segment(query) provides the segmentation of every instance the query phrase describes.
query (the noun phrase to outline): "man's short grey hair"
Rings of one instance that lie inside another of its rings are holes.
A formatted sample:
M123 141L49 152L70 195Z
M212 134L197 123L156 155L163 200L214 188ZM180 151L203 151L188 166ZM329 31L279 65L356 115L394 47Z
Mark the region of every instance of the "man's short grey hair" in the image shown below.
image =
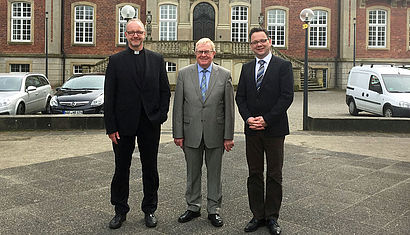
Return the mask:
M134 19L130 19L127 23L126 25L126 29L127 29L129 24L135 22L139 24L143 29L145 32L145 27L143 23L140 19L136 18L132 18Z
M211 45L212 51L215 51L215 46L211 39L207 38L201 38L200 41L199 39L195 45L195 49L196 47L197 49L198 45L203 44L207 44Z

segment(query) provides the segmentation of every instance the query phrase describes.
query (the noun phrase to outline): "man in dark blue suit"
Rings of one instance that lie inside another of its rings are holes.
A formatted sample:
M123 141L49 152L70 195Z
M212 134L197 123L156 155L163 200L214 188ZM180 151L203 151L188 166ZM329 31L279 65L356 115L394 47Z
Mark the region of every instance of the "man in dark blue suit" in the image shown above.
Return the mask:
M110 57L106 73L104 92L105 97L104 104L104 116L106 131L112 142L115 155L115 171L111 185L111 202L115 208L115 215L108 225L112 229L119 228L126 219L126 215L130 209L128 204L129 190L129 180L131 160L135 147L135 136L137 139L142 169L143 191L144 195L141 207L145 215L145 226L154 227L158 224L154 213L157 209L159 180L157 165L157 158L161 124L166 121L169 108L170 96L169 84L163 57L157 53L144 49L143 44L145 37L145 29L143 23L137 19L132 19L127 23L125 35L128 42L128 48Z
M250 47L257 58L243 65L237 89L236 100L240 114L245 122L246 154L249 172L249 176L247 180L248 196L250 208L253 214L253 218L245 227L245 232L256 231L258 227L267 224L271 234L280 234L281 230L277 221L282 199L282 173L285 135L289 134L287 111L293 100L293 75L291 63L275 56L270 51L272 44L267 31L260 28L253 28L250 32ZM266 195L264 191L264 164L265 154L267 163L266 186Z

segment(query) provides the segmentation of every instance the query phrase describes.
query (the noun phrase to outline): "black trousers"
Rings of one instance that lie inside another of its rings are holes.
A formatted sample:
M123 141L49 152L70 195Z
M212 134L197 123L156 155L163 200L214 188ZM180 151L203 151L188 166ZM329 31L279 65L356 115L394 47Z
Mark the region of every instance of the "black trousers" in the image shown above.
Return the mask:
M141 208L144 213L152 213L156 211L158 202L158 196L159 178L157 166L157 159L160 134L160 124L153 124L144 113L140 119L139 125L136 136L120 136L120 138L117 145L113 143L113 148L115 155L115 171L111 185L111 204L115 206L115 210L116 214L125 214L129 212L130 208L128 204L129 192L129 180L132 155L135 148L135 137L137 137L137 141L140 154L140 159L142 167L142 172L143 190L144 196L141 204Z
M260 132L256 135L246 135L246 154L249 172L249 176L247 180L248 196L250 208L253 214L256 219L278 219L282 200L282 174L284 150L284 141L285 137L266 137L263 132ZM265 153L266 155L267 168L266 181L266 196L264 190L264 163Z

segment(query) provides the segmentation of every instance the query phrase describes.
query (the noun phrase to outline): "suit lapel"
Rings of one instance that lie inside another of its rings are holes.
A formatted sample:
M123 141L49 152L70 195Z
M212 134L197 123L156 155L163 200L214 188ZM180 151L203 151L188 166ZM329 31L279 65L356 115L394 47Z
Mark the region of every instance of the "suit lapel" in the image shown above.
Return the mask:
M256 60L255 58L252 62L251 64L250 62L251 69L247 70L250 72L248 73L252 73L249 76L251 80L250 84L252 84L252 86L254 89L255 91L256 89L256 83L255 74L256 64Z
M195 64L191 66L191 75L192 73L191 80L198 97L201 101L202 103L202 96L199 85L198 69L197 65L198 66L196 62Z
M207 88L205 99L204 101L205 103L210 94L216 82L216 80L218 76L219 72L218 68L214 63L212 66L212 70L210 76L208 86L208 90Z

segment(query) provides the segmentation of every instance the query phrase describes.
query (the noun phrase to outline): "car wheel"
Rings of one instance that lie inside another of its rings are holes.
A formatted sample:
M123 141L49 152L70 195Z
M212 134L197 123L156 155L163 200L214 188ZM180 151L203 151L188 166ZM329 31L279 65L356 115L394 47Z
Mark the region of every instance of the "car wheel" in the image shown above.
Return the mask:
M349 102L349 113L354 116L357 116L358 115L358 111L356 107L355 103L353 99L352 98Z
M24 115L25 113L25 107L24 103L19 103L19 104L16 111L16 115Z
M48 98L46 104L45 110L41 112L43 113L41 114L50 114L51 113L50 102L51 98Z
M387 107L385 108L384 109L384 113L383 111L384 117L393 117L393 111L391 107Z

